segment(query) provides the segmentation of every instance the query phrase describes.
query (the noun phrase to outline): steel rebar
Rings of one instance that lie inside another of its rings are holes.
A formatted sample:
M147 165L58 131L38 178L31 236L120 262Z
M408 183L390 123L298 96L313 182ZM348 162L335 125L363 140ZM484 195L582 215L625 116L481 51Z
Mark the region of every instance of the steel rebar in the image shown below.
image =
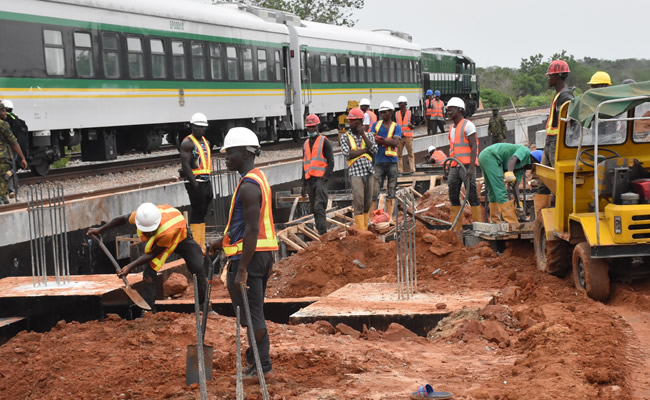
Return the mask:
M65 275L68 283L70 283L70 268L68 252L68 236L66 208L65 200L65 196L64 189L62 184L60 184L61 202L62 206L63 232L63 243L64 249L63 253L64 257L64 263Z
M41 184L37 188L37 194L39 201L39 210L38 208L39 216L39 240L41 244L41 256L42 254L41 262L42 260L41 269L41 277L42 277L44 286L47 286L47 259L46 252L45 229L45 224L43 194L43 190Z
M237 365L236 378L236 400L243 400L244 398L243 386L242 371L241 342L240 323L241 323L240 308L238 305L236 308L236 361Z
M31 264L32 276L33 286L36 286L35 266L34 241L33 243L34 236L32 226L32 205L30 196L28 191L26 195L27 199L27 208L29 231L29 236Z
M46 189L47 191L47 196L48 208L50 219L51 238L52 250L53 269L55 277L56 284L60 286L59 271L58 243L58 231L57 220L54 215L56 206L56 200L54 194L55 193L51 193L52 188L49 184Z

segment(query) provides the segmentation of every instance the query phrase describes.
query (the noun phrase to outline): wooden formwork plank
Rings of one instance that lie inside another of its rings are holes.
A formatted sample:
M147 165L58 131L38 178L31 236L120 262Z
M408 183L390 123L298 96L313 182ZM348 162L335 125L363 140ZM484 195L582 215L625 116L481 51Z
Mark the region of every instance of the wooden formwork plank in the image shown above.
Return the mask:
M285 243L289 249L296 251L299 251L303 249L300 245L294 242L287 237L283 235L277 235L278 239Z
M307 247L307 243L306 243L301 239L294 233L293 232L289 232L288 237L289 235L289 238L298 244L303 248Z
M312 232L311 231L310 229L303 225L299 225L298 227L297 225L297 230L308 237L312 240L316 241L320 241L320 238Z

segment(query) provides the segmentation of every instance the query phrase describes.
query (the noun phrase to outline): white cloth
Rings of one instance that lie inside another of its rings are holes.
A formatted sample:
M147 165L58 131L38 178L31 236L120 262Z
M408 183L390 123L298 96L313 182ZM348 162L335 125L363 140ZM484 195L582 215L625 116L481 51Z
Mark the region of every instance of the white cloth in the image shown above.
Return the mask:
M364 112L364 116L363 125L365 126L369 126L370 124L370 115L366 112L365 114Z
M468 137L476 133L476 128L474 124L469 120L468 119L465 125L465 136ZM451 144L454 141L455 133L455 126L452 126L450 130L449 131L449 140Z

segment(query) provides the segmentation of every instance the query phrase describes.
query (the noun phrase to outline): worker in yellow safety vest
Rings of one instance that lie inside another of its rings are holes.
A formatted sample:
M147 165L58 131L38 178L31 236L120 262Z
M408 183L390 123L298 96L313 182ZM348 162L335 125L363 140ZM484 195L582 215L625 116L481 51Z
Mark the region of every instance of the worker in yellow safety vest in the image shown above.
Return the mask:
M201 113L195 113L190 120L192 133L183 140L180 147L180 155L182 170L182 174L185 179L185 185L191 205L190 226L193 237L204 250L205 246L205 217L213 198L212 185L210 179L212 170L211 145L205 136L208 125L207 117Z
M158 272L172 253L180 255L184 260L189 271L197 276L198 284L199 300L203 304L207 281L204 269L204 258L200 247L197 242L187 235L186 221L180 211L168 205L155 205L151 203L143 203L131 214L116 217L107 223L97 228L91 228L87 231L88 235L99 235L110 229L126 224L136 225L138 238L145 244L144 254L121 269L117 276L126 276L137 266L149 264L149 268L145 268L143 272L143 280L146 284L142 292L143 300L144 298L154 311L155 305Z
M278 249L272 211L272 196L271 187L265 173L255 166L255 157L260 154L259 140L254 132L245 127L236 127L230 129L225 137L221 152L226 154L226 165L229 170L239 172L241 178L232 195L228 221L223 237L216 240L210 246L211 253L222 248L228 258L228 263L226 279L227 288L234 308L244 309L241 285L248 285L247 295L253 326L247 329L253 329L262 368L265 375L271 373L270 344L264 314L264 300L267 282L271 273L274 259L273 252ZM253 351L250 347L246 351L246 359L249 367L244 372L244 380L256 380L256 367ZM244 318L241 326L247 326Z
M392 221L394 201L396 192L398 173L398 169L397 164L398 160L396 147L397 147L402 136L401 128L396 122L392 121L392 117L394 110L393 104L389 101L383 101L380 105L379 109L381 120L372 126L371 132L374 136L375 141L378 145L377 153L375 157L374 170L373 204L370 211L374 211L378 200L378 194L384 185L384 181L387 181L387 193L385 207L386 212L390 215Z
M401 164L398 160L398 169L399 173L415 173L415 158L413 150L413 136L415 127L412 120L412 112L407 107L408 101L405 96L400 96L397 101L399 109L395 113L395 120L400 127L401 128L402 136L399 142L397 153L401 160ZM403 151L405 147L407 151L407 156L403 157ZM407 157L409 166L407 171L406 165Z

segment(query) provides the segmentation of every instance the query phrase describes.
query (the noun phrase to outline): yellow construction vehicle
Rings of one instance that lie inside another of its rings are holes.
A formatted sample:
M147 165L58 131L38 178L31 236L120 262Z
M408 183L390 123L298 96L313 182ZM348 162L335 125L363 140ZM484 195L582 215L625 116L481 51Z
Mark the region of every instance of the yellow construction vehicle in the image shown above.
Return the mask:
M554 195L554 205L541 209L535 224L534 237L534 249L538 268L551 274L564 275L571 266L575 286L596 300L606 301L610 292L610 278L629 280L636 277L650 275L650 173L647 168L650 162L650 81L590 90L561 107L554 168L535 164L532 170Z
M349 100L347 104L346 113L342 114L338 117L338 136L340 140L341 134L345 133L349 127L349 121L347 120L347 116L350 110L354 108L359 108L359 101L355 100Z

